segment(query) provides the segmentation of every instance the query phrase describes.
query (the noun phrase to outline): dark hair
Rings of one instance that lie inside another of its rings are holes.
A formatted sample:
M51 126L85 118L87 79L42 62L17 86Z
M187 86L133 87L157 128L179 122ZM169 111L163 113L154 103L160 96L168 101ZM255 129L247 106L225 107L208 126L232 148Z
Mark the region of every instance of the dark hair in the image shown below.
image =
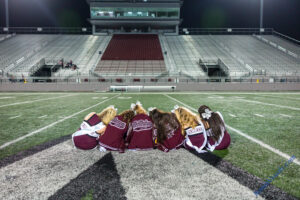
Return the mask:
M218 141L218 140L221 136L225 129L225 126L223 121L221 117L217 113L213 112L212 111L209 107L205 105L201 105L198 110L198 112L203 123L204 122L205 129L211 129L212 136L211 137L215 140L213 141ZM210 117L209 118L209 119L203 117L203 114L207 112L205 111L212 112ZM209 127L206 126L206 123L208 123Z
M178 128L180 126L175 114L174 113L164 112L157 109L153 109L155 110L150 111L149 115L157 129L157 141L158 143L162 143L167 139L168 133L171 131L168 129L172 128L173 130Z
M132 110L126 110L124 111L118 115L121 116L123 119L127 124L128 125L131 120L132 120L135 115L134 111Z

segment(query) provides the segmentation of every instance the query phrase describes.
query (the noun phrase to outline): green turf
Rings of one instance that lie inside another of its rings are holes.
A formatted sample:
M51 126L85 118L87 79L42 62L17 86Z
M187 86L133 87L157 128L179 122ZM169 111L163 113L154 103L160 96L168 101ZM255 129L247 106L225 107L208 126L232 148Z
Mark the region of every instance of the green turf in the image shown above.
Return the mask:
M170 94L170 96L196 109L202 104L206 104L216 111L220 111L223 115L227 124L281 151L290 155L295 155L298 160L300 157L300 125L299 121L300 115L300 111L289 108L280 108L273 105L264 105L251 102L247 102L241 99L296 108L300 108L300 93L291 94L271 93L266 94L262 93L255 93L251 94L247 93L203 93L201 94ZM5 107L0 108L0 145L59 120L65 117L80 111L104 100L103 97L112 97L117 94L111 93L74 93L76 96L36 102ZM0 159L45 142L66 135L72 134L79 126L84 116L90 112L94 111L98 112L109 105L115 105L121 111L129 108L132 102L141 101L145 108L154 107L169 111L178 103L168 98L162 93L148 94L137 93L133 94L123 94L119 97L132 97L129 99L120 99L117 97L85 112L77 115L43 131L35 135L0 150ZM217 155L237 166L264 180L276 173L279 167L283 166L287 160L266 149L231 131L232 144L228 150L213 152ZM293 163L284 170L272 183L293 195L300 197L300 166ZM41 99L67 95L71 93L45 93L41 94L35 93L5 93L1 93L0 97L9 96L16 97L12 100L6 99L0 99L0 105L28 101L35 99ZM11 120L9 117L20 115L22 117ZM39 119L42 115L47 115L47 117ZM264 115L264 117L259 117L254 114ZM281 116L280 114L291 116L292 117Z
M91 188L91 190L87 192L87 193L83 198L82 196L81 200L93 200L93 191Z

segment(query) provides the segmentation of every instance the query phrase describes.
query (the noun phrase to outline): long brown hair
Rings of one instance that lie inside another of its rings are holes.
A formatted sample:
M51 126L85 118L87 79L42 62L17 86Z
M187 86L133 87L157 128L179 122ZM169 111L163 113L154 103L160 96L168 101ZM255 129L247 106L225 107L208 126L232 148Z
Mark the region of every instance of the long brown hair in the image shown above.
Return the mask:
M208 106L204 105L201 105L198 110L198 112L200 115L200 117L206 129L211 129L212 139L213 137L214 141L218 141L225 129L225 126L223 121L219 115L211 110ZM206 116L207 114L211 116Z
M175 114L173 113L168 112L164 112L158 109L153 109L153 110L149 112L149 115L155 125L157 129L157 141L158 143L162 143L167 139L168 131L169 128L166 126L168 126L174 130L175 130L180 127L179 121L177 119Z
M127 110L123 111L123 112L119 114L127 124L128 126L129 123L135 115L134 111L132 110Z

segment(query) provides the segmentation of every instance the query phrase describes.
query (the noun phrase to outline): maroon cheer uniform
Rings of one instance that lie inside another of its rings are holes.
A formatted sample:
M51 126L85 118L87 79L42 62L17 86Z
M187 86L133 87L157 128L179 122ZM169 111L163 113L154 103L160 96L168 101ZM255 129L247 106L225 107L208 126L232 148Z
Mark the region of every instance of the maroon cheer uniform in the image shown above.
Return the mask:
M194 128L189 128L185 129L186 137L185 141L184 142L184 147L187 149L191 150L195 150L199 153L203 153L206 152L205 149L207 142L207 137L205 129L202 123L200 121L199 125Z
M173 127L167 126L167 131L166 129L167 135L167 139L161 144L158 143L157 146L158 149L165 152L169 152L171 150L178 149L183 145L185 138L181 133L181 128L180 126L176 129L171 128ZM153 131L153 135L157 135L157 129L154 129Z
M231 138L226 129L223 132L221 136L218 140L219 141L214 141L212 137L211 138L212 133L212 129L208 129L207 131L206 129L207 137L208 137L207 148L209 151L218 150L220 150L228 148L231 142ZM223 117L220 112L215 112L220 116L224 123L225 124Z
M125 148L125 144L124 137L127 132L128 128L128 126L126 122L124 121L123 120L122 116L116 116L108 125L104 133L99 139L99 145L103 147L108 150L114 151L118 151L122 153L124 152Z
M126 140L128 144L128 149L133 150L149 150L153 149L154 145L153 144L152 132L153 124L151 119L148 115L144 114L138 114L132 119Z
M98 144L98 140L99 136L95 131L102 129L102 128L106 126L100 121L99 117L95 114L88 119L89 120L84 120L81 125L79 129L72 135L72 140L75 148L81 149L84 150L88 150L96 148Z

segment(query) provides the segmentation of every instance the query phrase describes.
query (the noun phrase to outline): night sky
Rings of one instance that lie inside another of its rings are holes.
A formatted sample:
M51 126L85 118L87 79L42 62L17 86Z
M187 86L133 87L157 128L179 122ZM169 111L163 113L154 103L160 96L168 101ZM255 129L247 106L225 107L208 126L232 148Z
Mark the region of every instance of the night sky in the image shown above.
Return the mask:
M185 0L181 13L183 20L181 27L218 28L227 27L236 28L259 27L259 18L260 0ZM89 18L89 7L85 0L9 0L10 4L10 26L17 27L57 26L63 27L76 26L90 26L86 19ZM300 40L300 0L264 0L264 27L273 28L277 31ZM0 26L5 26L5 17L4 0L0 0Z

